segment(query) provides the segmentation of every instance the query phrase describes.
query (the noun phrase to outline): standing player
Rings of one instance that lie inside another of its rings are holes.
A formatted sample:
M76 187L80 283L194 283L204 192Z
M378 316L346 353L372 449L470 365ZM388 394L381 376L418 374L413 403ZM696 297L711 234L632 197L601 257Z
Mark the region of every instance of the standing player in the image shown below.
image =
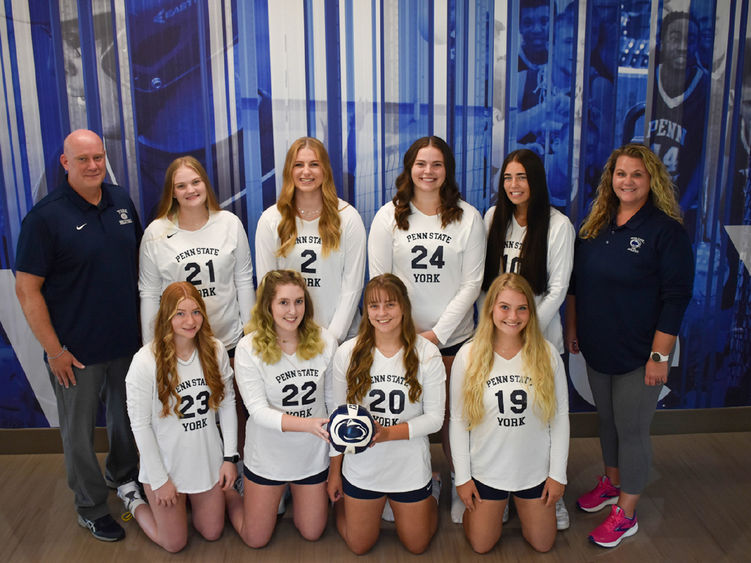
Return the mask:
M223 490L231 488L236 478L235 460L237 456L235 398L228 356L222 343L213 336L206 314L205 304L197 289L188 282L174 282L164 290L155 322L154 339L142 347L134 357L126 379L128 412L140 455L140 475L148 500L148 505L137 497L125 499L126 506L149 538L169 552L181 551L188 539L186 497L190 497L192 522L201 535L209 541L217 540L223 532L225 506ZM217 413L224 439L224 444L216 424Z
M330 331L339 343L355 332L359 318L358 306L364 280L366 234L361 217L353 206L338 198L328 154L322 143L314 138L304 137L295 141L288 150L283 173L283 185L276 205L267 208L261 216L257 225L255 241L257 275L259 280L269 271L275 269L290 269L300 272L316 305L316 322Z
M502 528L501 518L510 494L514 495L524 537L534 549L545 553L552 548L556 534L555 502L562 497L565 488L569 435L567 384L563 363L555 347L544 339L539 327L533 290L523 277L508 272L497 278L490 287L481 311L477 333L471 342L462 347L452 369L450 400L451 404L450 435L458 492L466 508L463 519L465 533L473 549L480 553L488 552L500 539Z
M293 501L295 525L305 539L316 541L325 529L328 518L328 502L326 484L329 463L326 426L328 412L333 409L330 397L330 369L337 343L330 334L315 323L313 305L304 280L299 273L289 270L272 270L265 275L258 289L258 300L254 308L248 334L238 343L236 359L237 383L249 414L244 452L244 499L233 490L228 495L228 506L231 522L246 544L256 548L264 547L271 539L277 520L277 510L285 488L289 484Z
M461 199L455 179L455 160L450 148L440 137L424 137L414 142L404 155L404 169L396 180L397 192L393 199L378 211L372 222L368 242L368 251L371 277L384 273L394 273L405 283L412 306L414 322L418 332L440 348L446 369L449 374L454 355L474 330L474 301L478 298L483 277L485 254L485 232L480 214L476 209ZM450 459L447 424L443 423L442 436L445 455Z
M154 332L153 321L159 306L159 298L166 286L175 281L187 281L195 285L205 302L208 315L216 336L223 343L232 359L236 345L242 335L242 327L250 318L250 311L254 302L251 256L247 236L240 220L233 214L220 208L204 167L192 156L183 156L174 160L166 170L164 187L155 220L146 228L140 249L139 287L141 296L141 323L144 343L152 339Z
M439 347L444 356L453 357L460 346L474 330L473 305L479 294L483 276L485 249L485 234L481 216L475 208L462 200L455 178L455 162L451 149L441 138L433 136L416 140L404 154L404 168L396 180L397 191L393 199L377 212L372 222L368 242L368 252L371 278L383 273L393 273L402 280L407 288L417 332Z
M485 215L485 222L488 229L488 239L483 290L487 291L498 275L509 272L522 275L534 290L538 326L546 339L552 343L560 354L564 353L562 326L559 310L564 301L573 264L574 230L569 219L549 204L545 172L541 159L531 150L521 149L508 154L503 164L496 206L491 207ZM558 530L567 529L571 523L562 497L555 506ZM452 517L456 522L462 511L462 505L452 501Z
M337 528L351 550L359 555L370 550L379 537L381 516L387 499L393 511L397 533L402 543L410 552L418 554L426 551L437 527L437 503L441 483L432 476L428 435L441 427L445 406L445 372L438 349L415 331L407 289L400 279L391 274L383 274L370 280L365 289L364 301L367 314L361 321L357 337L342 344L334 359L334 404L361 404L371 412L377 428L372 447L358 454L332 456L328 486L329 498L335 503Z

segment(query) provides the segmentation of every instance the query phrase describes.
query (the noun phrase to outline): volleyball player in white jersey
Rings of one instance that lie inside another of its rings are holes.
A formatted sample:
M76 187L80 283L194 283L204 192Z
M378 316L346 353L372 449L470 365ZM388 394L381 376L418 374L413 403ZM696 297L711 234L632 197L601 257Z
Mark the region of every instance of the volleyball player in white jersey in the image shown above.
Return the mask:
M149 538L169 552L181 551L188 539L186 496L190 497L193 526L208 540L216 540L221 536L224 526L225 501L223 490L231 489L237 474L233 459L237 456L235 400L229 359L222 343L212 335L203 299L192 283L174 282L165 289L156 317L154 338L135 354L126 377L127 406L133 432L140 454L140 481L144 484L148 505L136 496L123 498L126 506ZM223 443L216 424L216 412L225 438Z
M499 274L510 272L522 275L534 290L540 328L545 338L555 345L560 354L564 352L562 326L559 311L565 299L573 263L573 252L575 232L569 219L550 205L545 172L542 161L536 153L527 149L520 149L510 153L504 160L496 205L491 207L485 215L485 222L488 232L488 242L482 287L485 292Z
M450 147L439 137L431 136L416 140L404 155L404 168L396 180L397 191L392 201L383 206L376 214L371 225L368 243L370 277L385 273L394 273L406 284L412 306L414 322L418 332L439 347L445 356L453 356L458 348L474 331L473 306L479 294L482 281L485 255L485 234L481 216L477 210L462 199L455 178L455 161Z
M317 540L324 531L328 517L328 501L326 485L329 462L326 426L328 413L332 409L330 370L336 347L336 339L315 323L313 305L304 280L299 273L289 270L272 270L265 275L259 286L248 334L238 343L236 358L236 380L249 414L244 452L244 495L242 499L234 490L228 494L228 508L231 522L245 543L252 547L262 547L270 541L277 521L277 507L288 483L293 500L295 525L306 540Z
M315 303L316 322L329 330L339 342L355 334L359 320L358 308L364 280L366 241L365 229L360 215L352 205L338 198L328 154L322 143L315 138L303 137L295 141L288 150L283 173L283 184L276 204L266 209L259 219L255 239L257 275L259 280L271 269L290 269L300 272L307 283L309 292Z
M563 362L555 347L544 338L539 328L533 290L523 277L509 273L498 277L491 285L480 313L477 333L459 352L453 365L450 383L450 439L458 493L466 508L463 518L465 534L474 550L483 553L490 551L500 538L502 530L502 515L510 494L514 495L524 537L534 549L544 552L552 548L556 534L555 503L564 493L568 454L569 432L567 385Z
M559 310L565 299L573 264L575 232L569 219L550 205L544 165L538 155L527 148L510 152L503 162L496 204L486 212L485 221L488 232L488 240L482 289L486 291L499 274L510 272L522 275L533 287L539 325L544 337L554 344L560 355L564 353L562 326ZM562 531L570 526L570 517L561 498L556 505L557 528ZM452 520L460 522L463 506L455 496L452 500Z
M361 404L367 408L376 422L377 430L372 447L359 454L337 454L332 457L328 486L329 498L335 503L337 528L351 550L359 555L370 550L379 537L381 516L387 499L393 510L397 533L402 543L412 553L422 553L427 549L437 527L437 502L441 483L432 476L428 435L438 430L443 422L445 398L445 372L438 349L426 339L416 334L406 287L399 278L391 274L383 274L370 280L365 289L364 303L366 314L361 321L357 337L344 343L337 352L334 361L334 403Z
M255 299L253 288L251 256L247 236L240 220L233 214L220 208L204 168L196 159L189 155L174 159L166 171L164 188L157 212L157 217L146 229L140 246L139 267L139 287L141 298L141 319L143 339L148 342L154 334L153 321L159 305L159 298L164 288L173 281L187 281L195 285L205 301L208 315L217 338L221 340L232 358L237 343L242 335L242 327L250 318L250 312Z

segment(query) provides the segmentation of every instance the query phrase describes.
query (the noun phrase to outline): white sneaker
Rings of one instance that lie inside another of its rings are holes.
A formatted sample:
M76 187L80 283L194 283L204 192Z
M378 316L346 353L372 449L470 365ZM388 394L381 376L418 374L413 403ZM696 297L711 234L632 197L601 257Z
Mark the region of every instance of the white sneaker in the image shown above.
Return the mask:
M556 503L555 509L557 530L564 530L570 528L570 519L569 514L562 497Z
M433 473L431 481L432 483L432 489L431 494L436 500L437 504L440 504L440 495L442 486L442 482L439 473Z
M285 487L285 491L281 497L278 508L277 512L277 516L280 516L284 514L286 510L286 501L291 495L289 487Z
M134 514L137 507L143 504L147 504L143 497L138 483L135 480L118 486L117 491L117 495L123 502L126 511Z
M508 522L509 518L510 510L510 495L507 502L504 511L502 518L502 521L504 524Z
M382 514L382 520L389 522L394 522L395 518L390 503L387 498Z
M454 476L452 473L451 478L451 519L453 523L460 524L463 522L463 515L466 508L463 502L459 496L455 484Z

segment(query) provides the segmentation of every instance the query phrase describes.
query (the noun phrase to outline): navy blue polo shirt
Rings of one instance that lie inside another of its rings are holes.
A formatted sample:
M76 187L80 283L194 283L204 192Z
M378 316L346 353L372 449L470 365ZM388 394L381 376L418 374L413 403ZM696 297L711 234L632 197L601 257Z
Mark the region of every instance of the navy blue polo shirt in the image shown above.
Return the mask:
M18 242L16 264L17 270L45 278L42 289L54 329L61 343L67 345L72 354L85 365L100 363L133 354L139 348L140 336L138 313L138 251L142 230L133 204L125 189L109 184L103 184L101 202L97 207L88 202L72 189L67 181L36 204L24 218Z
M588 364L597 371L609 374L624 374L647 363L655 330L674 335L678 334L685 310L691 298L693 285L693 254L688 234L680 224L648 202L628 221L618 228L614 222L606 226L595 239L576 239L575 258L569 293L576 295L577 337L579 346Z

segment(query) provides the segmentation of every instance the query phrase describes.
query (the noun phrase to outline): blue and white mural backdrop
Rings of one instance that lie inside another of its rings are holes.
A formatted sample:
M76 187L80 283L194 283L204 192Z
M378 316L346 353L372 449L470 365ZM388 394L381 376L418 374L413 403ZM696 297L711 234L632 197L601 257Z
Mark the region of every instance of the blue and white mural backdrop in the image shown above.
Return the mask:
M604 162L613 148L632 139L650 144L668 166L678 187L696 258L695 291L680 336L681 350L660 403L669 409L751 404L751 195L749 167L751 128L751 28L748 0L401 0L63 0L46 2L8 0L0 4L0 92L5 106L0 118L0 235L0 428L57 425L57 416L41 350L24 321L14 293L14 259L20 223L30 207L60 182L59 156L66 133L82 126L99 132L106 143L109 179L128 188L145 225L152 217L168 163L177 155L192 154L204 163L222 204L245 221L251 241L260 212L275 201L287 146L304 134L320 138L329 150L340 195L358 207L367 227L377 209L392 197L403 153L415 138L432 133L446 138L456 153L458 181L467 200L483 212L493 203L501 163L506 152L522 146L536 150L545 161L552 202L577 224L585 214ZM571 362L571 410L590 410L580 358Z

